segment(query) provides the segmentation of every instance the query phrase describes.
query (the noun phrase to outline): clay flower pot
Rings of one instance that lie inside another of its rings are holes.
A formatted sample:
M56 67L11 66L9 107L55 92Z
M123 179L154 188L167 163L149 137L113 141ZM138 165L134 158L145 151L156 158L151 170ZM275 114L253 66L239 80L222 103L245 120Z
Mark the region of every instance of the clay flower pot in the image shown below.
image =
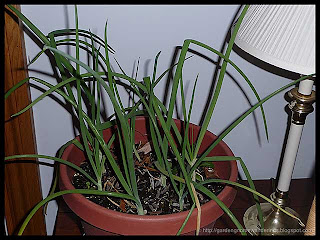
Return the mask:
M82 224L86 235L108 235L112 234L127 235L175 235L178 231L185 219L189 211L163 215L136 215L123 213L107 209L90 201L80 194L68 194L63 196L65 201L72 211L82 219ZM223 214L223 210L212 200L202 206L201 223L201 227L200 234L209 234L216 220ZM232 181L237 181L238 171L236 161L226 161L222 162L215 162L215 168L220 178ZM75 189L71 182L72 177L75 171L62 163L60 166L60 190ZM85 159L84 153L72 144L64 152L62 158L71 162L79 166ZM146 142L147 123L144 117L136 117L136 142L141 141ZM228 208L232 203L236 194L236 190L230 186L226 186L218 196ZM221 141L211 152L209 156L219 155L220 156L234 156L232 152L226 144ZM196 227L196 221L197 211L196 207L191 216L182 233L183 234L194 234ZM203 143L200 149L200 153L206 149L217 137L208 130L205 135ZM103 133L105 139L108 140L111 135L111 129L106 129ZM194 131L194 137L198 134L200 127L192 124ZM174 119L179 129L181 126L181 121Z

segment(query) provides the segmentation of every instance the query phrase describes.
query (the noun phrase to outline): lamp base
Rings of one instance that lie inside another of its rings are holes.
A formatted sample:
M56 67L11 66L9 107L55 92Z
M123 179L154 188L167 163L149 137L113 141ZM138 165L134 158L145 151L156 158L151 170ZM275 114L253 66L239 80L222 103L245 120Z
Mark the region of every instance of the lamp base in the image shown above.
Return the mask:
M287 215L281 211L274 207L269 203L262 203L260 204L263 216L264 226L264 231L263 235L304 235L302 230L304 228L300 226L297 220ZM261 234L261 228L260 223L258 219L258 213L256 205L252 205L245 213L243 219L245 227L250 234L256 236ZM299 218L299 214L289 207L285 207L285 210Z

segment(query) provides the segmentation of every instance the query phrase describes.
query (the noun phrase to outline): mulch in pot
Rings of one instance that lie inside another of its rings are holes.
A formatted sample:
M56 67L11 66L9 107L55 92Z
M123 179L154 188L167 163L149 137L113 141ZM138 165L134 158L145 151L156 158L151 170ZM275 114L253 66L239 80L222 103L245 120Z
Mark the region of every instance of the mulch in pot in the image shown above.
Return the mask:
M136 148L141 159L138 159L134 154L135 167L135 171L137 179L137 183L138 191L142 205L146 215L159 215L175 213L187 210L189 210L191 206L191 200L189 194L188 194L183 198L182 209L180 207L178 196L175 192L169 177L167 177L165 181L161 178L161 174L156 168L154 164L156 160L155 154L151 150L150 145L137 144ZM137 210L133 201L112 197L93 195L83 195L89 200L99 205L115 211L132 214L137 214ZM102 184L104 190L116 192L125 193L125 191L116 177L112 169L111 169L106 162L105 167L106 171L103 173ZM88 181L81 173L75 173L72 182L76 189L97 189L97 186ZM202 179L219 178L213 167L207 166L202 166L197 169L197 177ZM204 185L204 186L217 195L223 190L224 185L219 183L212 183ZM84 170L92 177L95 178L93 170L88 160L86 160L79 166ZM206 203L212 199L203 194L198 192L198 198L201 205ZM174 174L178 164L172 153L169 160L172 165L172 170ZM116 161L121 158L119 158L113 147L112 152Z

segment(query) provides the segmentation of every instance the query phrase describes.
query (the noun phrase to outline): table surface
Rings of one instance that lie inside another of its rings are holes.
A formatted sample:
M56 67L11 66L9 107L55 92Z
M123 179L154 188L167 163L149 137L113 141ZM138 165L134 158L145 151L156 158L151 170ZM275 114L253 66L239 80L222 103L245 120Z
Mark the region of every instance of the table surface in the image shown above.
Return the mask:
M302 222L306 223L315 192L315 180L311 178L306 178L302 179L292 179L289 192L289 197L291 201L289 207L293 209L300 214ZM56 220L54 235L83 235L79 217L76 216L68 207L61 197L58 201L59 207ZM234 202L230 207L230 209L243 226L243 215L248 208L254 204L252 194L241 188L237 188L237 194ZM210 235L240 235L240 233L230 232L230 229L236 229L236 227L226 214L225 214L217 220L214 226L216 231L211 233ZM272 182L269 178L268 180L255 180L254 183L257 191L269 197L273 190L272 186ZM240 183L248 186L247 181L239 180ZM221 231L217 231L218 228Z

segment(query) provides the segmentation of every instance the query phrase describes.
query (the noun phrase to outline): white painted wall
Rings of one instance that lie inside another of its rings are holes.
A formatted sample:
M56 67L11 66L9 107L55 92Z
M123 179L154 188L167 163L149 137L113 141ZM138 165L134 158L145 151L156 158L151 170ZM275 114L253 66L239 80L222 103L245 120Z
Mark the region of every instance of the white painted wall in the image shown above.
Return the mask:
M95 5L80 5L78 8L80 29L89 29L103 38L105 22L108 18L109 33L108 42L116 51L116 58L127 73L131 74L136 65L138 58L140 58L140 70L138 75L139 79L152 72L154 58L158 52L162 51L158 66L158 73L161 73L170 66L174 51L176 46L182 46L184 40L190 38L200 41L220 50L229 26L239 6L237 5ZM254 117L250 116L228 135L225 140L236 156L240 156L245 162L254 179L267 179L276 176L286 130L288 114L283 110L287 103L282 93L272 99L264 105L268 122L270 142L266 142L260 110L256 111L258 131L254 123ZM46 98L33 107L38 153L40 154L55 155L57 150L61 145L75 136L69 113L51 98ZM252 104L256 103L256 99L239 74L229 66L227 70L230 75L226 76L214 117L209 126L209 130L218 134L238 116L250 107L245 94ZM193 123L198 123L206 100L215 69L215 65L199 56L195 56L186 62L184 69L184 81L188 82L187 95L187 101L190 101L193 82L199 72L199 78L192 120ZM67 27L74 28L74 8L70 5L21 5L22 12L46 34L53 30ZM293 176L295 178L304 178L312 176L315 163L315 113L309 115L303 133ZM251 64L233 52L231 58L251 80L262 98L291 81L261 69ZM41 56L36 63L30 66L29 75L42 78L54 83L54 79L46 76L52 74L52 69L48 62L46 56ZM45 166L40 166L43 195L47 195L52 177L52 168ZM46 219L48 235L52 233L57 209L56 203L52 202L49 206ZM25 34L27 57L32 59L41 49ZM218 57L193 45L191 49L198 51L215 62ZM165 81L157 87L156 92L162 99ZM36 89L32 88L32 100L42 93ZM262 139L259 145L257 130ZM112 65L117 69L114 60ZM244 177L242 170L240 177ZM236 85L240 84L242 90ZM84 55L83 61L87 61ZM38 73L33 70L43 72Z

